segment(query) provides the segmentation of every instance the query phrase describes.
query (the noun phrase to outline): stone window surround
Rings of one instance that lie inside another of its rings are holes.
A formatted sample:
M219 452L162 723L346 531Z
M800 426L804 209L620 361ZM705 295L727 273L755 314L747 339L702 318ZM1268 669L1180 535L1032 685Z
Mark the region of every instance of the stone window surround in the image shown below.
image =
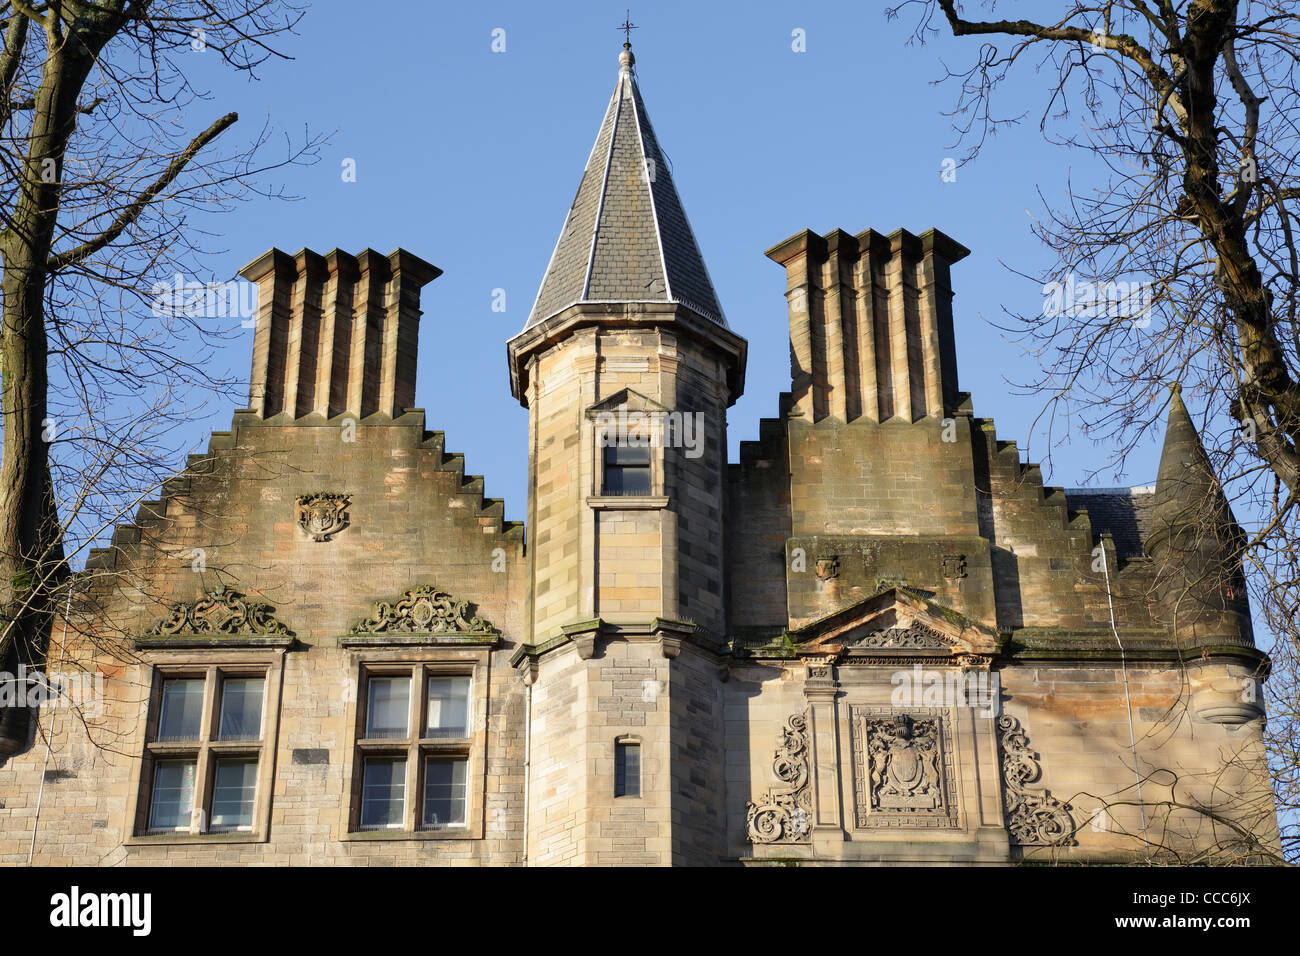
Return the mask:
M346 721L350 758L344 764L343 795L337 838L341 841L482 839L484 830L485 776L490 648L422 647L377 647L354 648L349 665L349 686L356 690L348 696ZM405 802L402 828L362 829L360 823L363 762L366 756L402 756L406 761ZM467 758L466 824L441 828L422 828L420 821L423 810L424 758L443 755ZM422 737L427 697L426 678L432 676L470 676L469 737L456 739ZM406 738L365 738L367 676L394 676L412 675L412 687L408 702L408 725L417 731Z
M656 510L667 507L668 499L665 493L665 456L662 442L650 445L650 495L607 495L604 488L605 466L604 456L605 446L602 434L604 427L593 420L587 432L590 439L590 455L592 471L592 481L591 494L585 499L588 506L594 509Z
M144 729L139 742L139 761L135 783L128 797L124 845L265 843L269 839L271 799L273 789L283 667L283 648L252 649L233 647L215 647L211 650L183 648L154 650L141 665L141 685L149 689L140 704L139 726ZM224 756L256 756L259 761L251 831L208 831L208 809L211 801L215 759ZM149 832L148 827L155 767L157 760L195 756L194 808L203 812L189 832ZM225 677L260 676L265 680L260 740L219 742L216 738L220 699L218 685ZM203 678L205 683L200 735L197 742L153 742L160 715L163 680L186 677Z
M644 802L645 784L645 756L642 737L636 734L618 734L613 740L610 765L612 769L617 767L617 754L619 745L631 745L638 748L638 777L637 781L638 791L635 795L629 794L617 794L615 780L616 768L610 778L610 792L614 794L614 798L621 806L625 803L640 803Z

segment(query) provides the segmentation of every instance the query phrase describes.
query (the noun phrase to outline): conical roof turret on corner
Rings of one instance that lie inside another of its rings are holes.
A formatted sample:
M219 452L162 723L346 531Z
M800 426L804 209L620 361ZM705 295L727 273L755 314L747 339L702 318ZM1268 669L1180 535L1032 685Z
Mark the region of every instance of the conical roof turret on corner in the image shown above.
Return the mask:
M1197 537L1211 537L1224 544L1240 537L1241 533L1190 415L1181 395L1181 386L1175 382L1170 388L1171 396L1165 436L1150 513L1147 551L1173 538L1195 532Z
M1181 394L1180 385L1172 385L1166 434L1151 504L1144 550L1155 561L1152 591L1164 609L1163 616L1178 643L1191 646L1228 645L1253 646L1253 635L1241 559L1246 537L1236 521Z
M725 317L637 86L630 43L625 43L619 58L618 78L578 188L524 329L529 329L577 302L677 303L726 328Z

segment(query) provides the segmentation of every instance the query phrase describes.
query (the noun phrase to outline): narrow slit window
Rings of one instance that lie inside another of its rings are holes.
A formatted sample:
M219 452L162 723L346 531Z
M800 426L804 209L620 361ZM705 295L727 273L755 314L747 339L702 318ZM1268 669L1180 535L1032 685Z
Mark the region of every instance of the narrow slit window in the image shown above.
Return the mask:
M631 742L617 742L615 754L615 796L639 797L641 793L641 768L639 743Z

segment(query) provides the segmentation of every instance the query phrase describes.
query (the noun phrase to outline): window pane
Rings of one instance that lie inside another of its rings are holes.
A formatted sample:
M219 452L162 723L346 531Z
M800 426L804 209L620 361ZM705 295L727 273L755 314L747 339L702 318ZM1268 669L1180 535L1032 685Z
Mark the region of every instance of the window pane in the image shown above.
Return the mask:
M196 762L192 760L172 760L156 763L150 813L149 830L188 830L190 826L193 802Z
M406 737L408 732L409 694L410 677L371 677L368 682L367 737Z
M650 493L650 446L646 445L616 445L604 447L604 475L603 494L641 495Z
M639 744L633 743L616 743L616 765L615 796L640 796L640 761Z
M172 679L163 682L158 734L157 740L197 740L200 733L202 707L205 680L201 679Z
M427 716L426 736L459 738L468 736L468 714L470 678L466 676L451 676L447 677L430 677L428 681Z
M367 828L396 828L402 826L404 811L404 791L406 762L404 758L367 758L364 764L361 815L361 826Z
M221 710L218 739L225 740L243 739L254 740L260 738L262 709L264 692L264 679L260 677L247 678L228 678L223 681Z
M215 777L213 787L211 830L242 829L251 829L258 763L255 758L219 759L215 764Z
M648 495L650 491L650 477L648 468L611 467L607 470L604 490L606 494L625 495Z
M639 444L614 445L605 447L605 460L607 465L632 466L641 466L648 467L650 463L650 444Z
M463 758L428 758L426 764L423 826L435 827L465 824L467 760Z

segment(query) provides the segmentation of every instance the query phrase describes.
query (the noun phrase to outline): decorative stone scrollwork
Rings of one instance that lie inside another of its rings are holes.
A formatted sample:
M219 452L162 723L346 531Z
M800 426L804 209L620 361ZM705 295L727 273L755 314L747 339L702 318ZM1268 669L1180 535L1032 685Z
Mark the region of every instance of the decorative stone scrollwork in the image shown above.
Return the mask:
M351 495L327 493L319 493L310 495L298 496L296 503L296 517L299 527L313 540L319 542L328 541L336 534L347 528L350 522L348 511L351 501Z
M952 752L950 716L944 708L915 708L906 712L876 707L852 707L852 743L854 762L856 824L857 828L946 828L959 826L958 810L955 805L956 783Z
M853 646L864 648L882 649L895 648L924 648L949 649L950 645L934 630L918 622L913 622L909 628L894 627L868 633L856 641Z
M787 843L807 843L810 837L811 791L810 782L808 726L807 713L790 715L782 735L782 745L776 752L773 767L775 775L787 786L770 790L762 801L747 803L747 828L749 841L758 844Z
M1024 846L1073 846L1076 824L1070 812L1070 805L1055 798L1047 791L1027 791L1024 786L1040 778L1041 769L1018 720L1004 713L998 720L999 738L1002 754L1004 789L1004 805L1012 844Z
M151 636L168 636L186 634L232 634L249 633L263 635L287 635L291 633L283 623L273 618L274 608L268 604L246 601L244 595L223 585L207 593L205 597L193 603L178 602L169 605L168 616L154 625L147 633Z
M432 633L452 632L469 633L486 633L494 630L490 622L471 613L469 602L458 600L430 585L410 589L395 604L377 602L372 616L352 627L352 634L395 632Z

